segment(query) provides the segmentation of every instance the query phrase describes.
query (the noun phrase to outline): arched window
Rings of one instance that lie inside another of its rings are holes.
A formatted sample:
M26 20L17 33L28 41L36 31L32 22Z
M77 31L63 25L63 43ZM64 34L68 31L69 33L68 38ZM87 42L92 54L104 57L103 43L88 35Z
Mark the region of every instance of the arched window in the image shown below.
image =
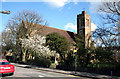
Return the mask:
M90 19L86 19L87 21L87 27L89 28L90 27L89 20Z

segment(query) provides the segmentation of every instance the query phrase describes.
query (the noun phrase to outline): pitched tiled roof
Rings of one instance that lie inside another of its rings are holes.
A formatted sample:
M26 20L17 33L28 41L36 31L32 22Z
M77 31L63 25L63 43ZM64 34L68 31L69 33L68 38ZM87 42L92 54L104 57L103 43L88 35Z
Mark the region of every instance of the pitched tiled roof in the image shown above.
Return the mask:
M76 34L77 33L72 32L59 29L51 27L45 26L38 24L37 23L35 27L38 31L37 30L37 34L46 35L50 33L56 32L61 35L65 37L66 37L66 38L71 44L75 44L74 37ZM27 22L25 22L26 26L27 24ZM27 26L27 27L28 27L29 26Z

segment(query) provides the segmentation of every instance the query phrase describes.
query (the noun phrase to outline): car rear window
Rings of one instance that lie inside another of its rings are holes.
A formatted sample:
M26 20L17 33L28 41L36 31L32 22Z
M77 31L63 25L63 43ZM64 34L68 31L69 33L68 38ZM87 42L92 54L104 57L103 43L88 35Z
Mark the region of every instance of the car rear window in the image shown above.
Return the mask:
M7 65L11 63L8 62L0 62L0 65Z

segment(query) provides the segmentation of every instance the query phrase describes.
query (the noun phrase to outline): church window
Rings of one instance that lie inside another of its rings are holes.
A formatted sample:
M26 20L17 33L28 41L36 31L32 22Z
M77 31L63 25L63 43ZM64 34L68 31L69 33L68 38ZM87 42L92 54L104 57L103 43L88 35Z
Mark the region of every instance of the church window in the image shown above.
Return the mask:
M90 27L89 20L88 18L87 20L87 27L89 28Z
M81 30L79 30L79 33L83 33L83 31Z

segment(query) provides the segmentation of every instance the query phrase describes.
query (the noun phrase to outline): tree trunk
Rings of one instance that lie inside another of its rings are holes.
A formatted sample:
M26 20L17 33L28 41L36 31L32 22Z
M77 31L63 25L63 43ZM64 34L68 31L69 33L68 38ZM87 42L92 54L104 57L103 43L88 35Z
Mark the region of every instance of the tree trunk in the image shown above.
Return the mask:
M27 49L23 47L22 50L23 55L22 60L24 62L26 62L26 53Z

